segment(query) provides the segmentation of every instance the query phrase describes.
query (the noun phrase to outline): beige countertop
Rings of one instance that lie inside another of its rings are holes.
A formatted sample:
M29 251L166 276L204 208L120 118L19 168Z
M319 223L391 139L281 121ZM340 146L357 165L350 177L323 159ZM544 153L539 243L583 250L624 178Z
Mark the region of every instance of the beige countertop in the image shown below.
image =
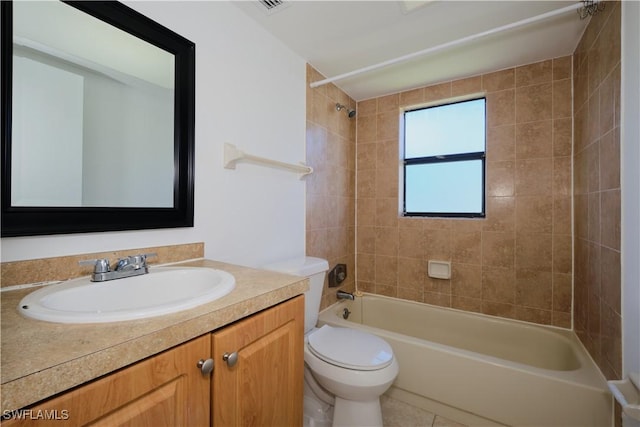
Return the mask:
M19 409L51 396L212 331L228 324L305 292L308 288L307 280L300 277L260 270L207 260L198 260L176 265L216 268L231 273L236 278L236 287L231 293L217 300L192 309L172 314L139 320L96 324L60 324L29 319L18 313L17 307L20 300L27 294L38 288L32 288L3 292L1 298L1 382L0 389L2 404L1 411Z

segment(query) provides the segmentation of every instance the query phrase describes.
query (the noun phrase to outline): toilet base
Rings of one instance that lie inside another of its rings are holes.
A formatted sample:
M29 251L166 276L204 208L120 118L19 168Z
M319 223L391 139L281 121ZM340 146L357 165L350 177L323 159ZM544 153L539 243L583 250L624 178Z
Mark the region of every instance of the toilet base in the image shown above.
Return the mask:
M356 401L348 400L335 396L335 402L333 422L332 427L383 427L381 407L379 398L369 401Z
M320 401L313 396L304 395L304 404L303 427L332 427L333 407Z

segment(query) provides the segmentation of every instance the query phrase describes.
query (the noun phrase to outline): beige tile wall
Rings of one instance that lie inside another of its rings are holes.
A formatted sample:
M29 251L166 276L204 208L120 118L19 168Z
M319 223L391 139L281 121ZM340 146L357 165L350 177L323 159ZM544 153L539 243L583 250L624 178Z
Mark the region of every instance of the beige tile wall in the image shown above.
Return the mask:
M358 102L357 139L357 204L356 220L357 286L360 290L454 308L571 328L572 282L571 195L571 169L572 59L568 56L528 65ZM399 215L398 189L399 173L399 126L402 108L474 94L487 94L487 214L485 219L452 219L404 218ZM426 277L428 259L452 261L452 277L449 281Z
M348 278L339 288L328 289L326 280L323 295L322 308L334 303L336 289L341 289L351 292L355 287L355 118L349 119L345 111L336 111L335 104L339 103L355 109L355 102L333 84L326 85L313 89L308 88L310 83L325 78L310 66L307 66L307 91L306 162L314 168L314 173L306 178L306 255L328 259L331 268L340 263L347 264Z
M575 83L574 106L574 127L575 139L574 162L575 220L575 308L574 321L576 332L608 379L620 378L622 370L621 341L620 220L621 213L620 186L620 2L607 2L604 11L593 17L574 54L574 79Z

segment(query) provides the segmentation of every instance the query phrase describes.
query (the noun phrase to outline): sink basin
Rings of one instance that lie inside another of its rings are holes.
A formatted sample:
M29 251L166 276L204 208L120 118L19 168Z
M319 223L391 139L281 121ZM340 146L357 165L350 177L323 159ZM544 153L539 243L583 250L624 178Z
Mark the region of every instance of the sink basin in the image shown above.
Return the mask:
M232 291L235 286L235 277L224 271L207 268L189 267L185 268L171 267L153 267L148 274L102 282L93 282L87 277L70 280L59 284L47 286L29 294L21 300L18 309L25 316L40 320L62 323L100 323L139 319L163 315L193 308L220 298Z

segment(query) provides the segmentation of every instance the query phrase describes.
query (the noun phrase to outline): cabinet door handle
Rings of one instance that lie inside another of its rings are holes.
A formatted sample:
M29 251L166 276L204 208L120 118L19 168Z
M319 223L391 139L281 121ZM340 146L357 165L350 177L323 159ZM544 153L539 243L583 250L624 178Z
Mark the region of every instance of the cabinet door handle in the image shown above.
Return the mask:
M197 364L197 367L202 371L200 372L204 375L208 375L213 371L214 367L214 360L210 358L209 358L205 360L204 359L200 359Z
M235 366L238 361L238 354L237 352L234 352L230 353L224 353L223 358L222 356L223 361L225 361L229 367L231 367Z

